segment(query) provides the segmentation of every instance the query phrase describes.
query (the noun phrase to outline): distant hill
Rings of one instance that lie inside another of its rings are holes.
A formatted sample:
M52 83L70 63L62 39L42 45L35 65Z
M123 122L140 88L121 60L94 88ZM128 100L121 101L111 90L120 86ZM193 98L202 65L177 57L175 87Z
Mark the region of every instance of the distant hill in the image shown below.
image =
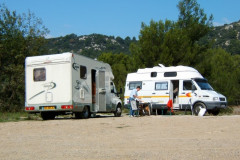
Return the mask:
M125 37L127 38L123 39L120 37L108 36L99 34L95 34L78 36L74 34L70 34L63 37L59 37L55 38L47 39L47 46L46 46L48 54L52 54L66 52L70 51L93 58L94 58L98 57L101 53L105 52L118 53L130 54L129 47L132 42L136 42L136 38L134 36L132 39L129 37Z
M83 55L93 58L97 58L100 54L105 52L118 53L130 54L129 47L131 43L137 41L135 37L131 38L127 37L124 39L120 37L108 36L99 34L95 34L85 35L78 36L74 34L70 34L63 37L59 37L55 38L47 39L47 44L46 46L48 54L53 54L71 51ZM212 40L214 43L214 47L221 47L225 49L232 54L240 54L240 21L215 27L213 29L208 35L200 40L200 43L206 43L207 40Z
M223 48L227 51L232 54L240 54L240 21L229 24L226 24L222 26L213 27L215 28L205 37L201 40L203 42L207 40L213 40L214 42L214 47L219 47Z

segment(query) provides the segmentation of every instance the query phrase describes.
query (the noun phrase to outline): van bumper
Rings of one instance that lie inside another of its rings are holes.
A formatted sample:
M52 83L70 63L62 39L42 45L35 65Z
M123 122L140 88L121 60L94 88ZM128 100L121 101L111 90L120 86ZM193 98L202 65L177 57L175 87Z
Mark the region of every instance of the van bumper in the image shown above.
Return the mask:
M227 102L205 102L206 105L208 110L218 109L222 109L227 108Z

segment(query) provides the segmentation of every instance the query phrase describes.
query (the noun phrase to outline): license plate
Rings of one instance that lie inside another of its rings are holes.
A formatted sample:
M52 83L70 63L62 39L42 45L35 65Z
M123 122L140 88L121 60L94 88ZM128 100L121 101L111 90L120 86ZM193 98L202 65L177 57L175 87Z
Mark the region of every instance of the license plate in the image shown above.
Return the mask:
M46 106L45 105L44 110L50 110L55 109L55 106Z

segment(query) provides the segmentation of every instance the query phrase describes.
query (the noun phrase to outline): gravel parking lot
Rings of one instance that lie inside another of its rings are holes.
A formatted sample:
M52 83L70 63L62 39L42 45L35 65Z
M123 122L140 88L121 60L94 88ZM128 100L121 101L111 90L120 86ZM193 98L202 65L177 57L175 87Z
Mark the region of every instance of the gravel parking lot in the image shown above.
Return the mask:
M130 117L123 115L122 117L102 116L96 118L84 119L67 119L69 118L44 121L39 120L33 121L27 121L0 123L0 160L38 160L49 159L64 160L69 159L73 160L86 159L100 159L104 160L113 159L174 159L199 159L203 160L216 159L228 160L233 159L240 159L240 115L224 116L207 116L201 117L188 115L168 116L158 116Z

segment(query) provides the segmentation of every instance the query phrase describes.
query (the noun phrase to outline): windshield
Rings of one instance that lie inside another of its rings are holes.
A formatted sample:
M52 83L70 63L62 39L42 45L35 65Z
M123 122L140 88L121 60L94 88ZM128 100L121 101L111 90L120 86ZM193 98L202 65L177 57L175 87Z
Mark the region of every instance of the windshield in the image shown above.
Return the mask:
M195 79L195 81L201 89L202 90L213 90L213 89L207 81L208 80L202 79Z

